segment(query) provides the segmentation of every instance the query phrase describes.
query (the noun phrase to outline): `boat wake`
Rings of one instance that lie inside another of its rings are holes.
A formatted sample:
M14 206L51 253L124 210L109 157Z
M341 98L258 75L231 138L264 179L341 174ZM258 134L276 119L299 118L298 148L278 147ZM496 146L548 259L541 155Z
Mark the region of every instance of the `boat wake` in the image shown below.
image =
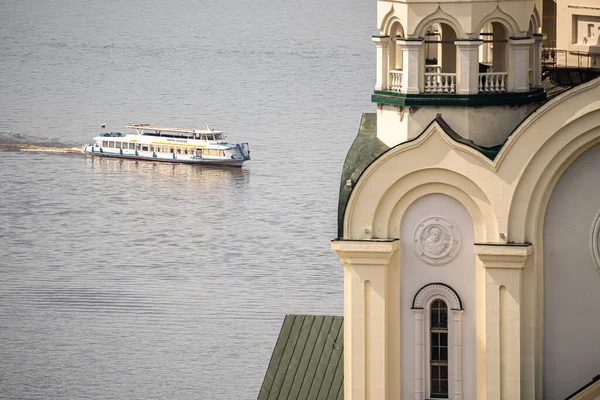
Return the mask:
M84 154L81 146L74 144L62 143L54 139L34 138L12 133L4 133L0 132L0 151L13 152L33 152L42 153L65 154Z

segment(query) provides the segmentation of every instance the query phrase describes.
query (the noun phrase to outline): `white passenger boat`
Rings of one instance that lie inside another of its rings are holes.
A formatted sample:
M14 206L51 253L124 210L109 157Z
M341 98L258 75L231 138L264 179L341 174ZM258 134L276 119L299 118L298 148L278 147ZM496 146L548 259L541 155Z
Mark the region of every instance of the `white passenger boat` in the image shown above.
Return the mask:
M132 128L134 132L126 134L119 132L102 132L89 144L84 147L84 154L92 156L97 156L176 163L220 165L241 167L244 162L251 159L248 143L235 144L227 142L223 131L219 131L206 127L206 129L190 129L159 126L147 124L129 124L126 128Z

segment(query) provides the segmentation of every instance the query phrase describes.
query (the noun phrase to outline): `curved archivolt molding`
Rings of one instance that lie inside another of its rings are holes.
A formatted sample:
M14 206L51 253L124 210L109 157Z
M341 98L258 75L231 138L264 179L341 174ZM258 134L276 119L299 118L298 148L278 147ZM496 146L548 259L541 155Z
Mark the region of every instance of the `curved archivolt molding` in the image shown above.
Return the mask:
M397 238L403 216L410 205L420 198L429 194L443 194L453 198L463 205L473 220L475 240L482 242L489 240L497 241L498 229L496 214L486 194L478 184L463 175L461 171L476 166L493 174L495 164L477 151L450 138L435 121L417 138L409 142L405 142L391 149L376 160L365 170L357 182L349 198L344 218L345 239ZM450 157L422 157L423 152L430 154L447 152ZM444 159L441 164L438 159Z
M600 78L579 86L559 96L537 110L533 117L525 121L507 142L498 156L500 169L509 168L519 159L525 160L511 202L508 217L509 240L520 242L533 242L541 230L546 207L553 189L565 170L585 151L600 142Z
M424 37L428 28L433 24L438 23L443 23L449 25L453 29L455 33L457 38L461 38L465 37L464 29L457 19L452 16L444 11L438 6L437 10L423 19L419 23L416 27L413 35L417 37Z
M515 19L511 16L503 11L497 6L494 10L483 18L477 26L474 33L479 34L484 27L489 23L496 22L502 24L508 33L508 37L517 36L520 31L519 27Z
M520 181L514 196L509 216L509 232L522 235L524 240L541 244L543 227L547 206L555 186L569 166L582 154L593 146L600 144L600 125L585 131L571 141L561 146L562 140L553 140L545 145L528 166ZM589 122L597 124L600 119L600 109L595 115L588 118ZM522 199L529 195L529 201ZM529 186L528 182L534 182Z
M395 36L399 36L404 37L405 31L403 26L399 18L395 15L395 11L393 5L392 5L390 10L384 17L381 24L380 30L383 35L391 35L391 30L395 23L399 24L400 29L400 33Z
M449 308L453 310L463 310L461 300L458 294L448 285L441 283L432 283L424 286L417 292L413 299L412 309L424 309L433 299L441 298L448 302Z
M400 21L397 17L395 17L390 21L391 23L386 34L387 35L395 37L400 37L404 39L405 35L404 29ZM395 35L392 35L392 27L397 26Z
M536 6L534 4L534 6L531 18L531 22L533 25L533 34L538 33L539 29L541 25L541 21L539 13Z
M467 211L471 218L473 225L475 240L479 242L485 242L488 236L497 237L497 227L495 213L485 194L474 182L455 172L436 168L432 168L413 172L389 188L377 206L373 226L376 237L400 238L400 227L405 214L409 207L421 198L431 194L441 194L452 198L459 202Z

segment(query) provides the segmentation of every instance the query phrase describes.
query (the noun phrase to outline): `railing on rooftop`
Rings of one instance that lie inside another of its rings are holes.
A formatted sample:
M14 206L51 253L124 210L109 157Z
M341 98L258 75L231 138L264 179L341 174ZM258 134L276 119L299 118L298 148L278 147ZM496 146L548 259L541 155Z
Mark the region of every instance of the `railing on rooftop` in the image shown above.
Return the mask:
M570 68L593 69L600 69L600 53L562 50L554 48L544 48L542 51L542 66L546 68Z

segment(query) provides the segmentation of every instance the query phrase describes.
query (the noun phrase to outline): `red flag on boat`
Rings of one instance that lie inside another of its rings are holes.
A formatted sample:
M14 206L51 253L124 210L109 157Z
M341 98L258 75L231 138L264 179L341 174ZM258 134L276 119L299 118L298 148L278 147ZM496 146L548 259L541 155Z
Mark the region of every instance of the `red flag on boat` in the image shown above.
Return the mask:
M105 123L104 125L103 123L101 126L101 129L105 129L106 127Z

